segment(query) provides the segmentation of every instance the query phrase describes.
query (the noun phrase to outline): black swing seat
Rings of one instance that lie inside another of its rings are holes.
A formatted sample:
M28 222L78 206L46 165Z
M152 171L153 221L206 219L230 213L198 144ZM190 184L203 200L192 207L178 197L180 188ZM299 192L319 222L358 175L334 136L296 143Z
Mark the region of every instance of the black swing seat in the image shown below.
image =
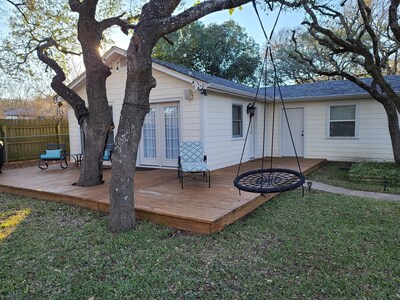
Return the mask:
M278 168L271 168L267 169L262 169L254 170L241 174L236 177L234 181L234 185L240 190L256 193L267 193L282 192L294 189L301 186L305 183L305 178L303 174L294 170Z
M46 149L43 153L39 155L39 158L38 167L43 170L48 168L48 161L59 161L60 165L61 168L64 169L68 167L67 158L67 154L65 150L65 144L47 144Z

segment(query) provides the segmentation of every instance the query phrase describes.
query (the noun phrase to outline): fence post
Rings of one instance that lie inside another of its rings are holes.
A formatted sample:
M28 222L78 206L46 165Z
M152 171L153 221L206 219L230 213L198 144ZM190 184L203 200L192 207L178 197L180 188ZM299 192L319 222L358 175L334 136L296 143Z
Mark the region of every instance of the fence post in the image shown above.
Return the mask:
M2 125L2 129L4 136L4 149L5 159L6 157L5 163L8 164L8 159L9 161L8 154L8 149L7 132L7 125Z
M62 143L61 130L61 126L60 122L58 123L57 124L57 129L56 129L58 140L58 144L61 144Z

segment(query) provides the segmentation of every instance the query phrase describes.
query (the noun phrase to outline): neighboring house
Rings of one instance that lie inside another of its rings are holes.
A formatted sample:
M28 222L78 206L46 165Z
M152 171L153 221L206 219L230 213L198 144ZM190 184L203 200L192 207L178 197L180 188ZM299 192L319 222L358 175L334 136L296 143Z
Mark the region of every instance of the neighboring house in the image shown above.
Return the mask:
M4 115L5 119L35 119L36 117L36 115L34 110L30 108L17 108L19 109L14 109L4 112Z
M179 151L179 140L200 140L208 157L208 164L212 170L236 164L240 159L250 118L246 110L247 105L255 99L256 89L220 78L199 73L170 63L153 60L153 73L158 85L151 91L150 98L151 109L144 123L137 164L139 166L168 168L177 166L177 158ZM325 158L329 160L351 161L368 160L393 160L390 139L387 126L387 118L383 107L360 88L348 81L329 81L303 85L283 86L282 92L298 156L309 158ZM126 65L125 50L113 46L104 56L104 61L112 70L112 74L107 81L107 92L114 123L117 131L124 93L126 77ZM270 97L267 101L266 114L266 136L263 140L264 108L264 100L259 96L256 112L250 129L243 160L262 157L262 141L265 140L265 156L270 154L272 119L272 102ZM293 156L294 152L281 105L278 100L275 115L274 156ZM69 122L71 153L83 151L83 140L78 123L73 113L69 113ZM82 98L86 99L85 80L85 73L69 84ZM387 77L395 88L400 91L400 76ZM272 90L267 88L267 94L271 94Z

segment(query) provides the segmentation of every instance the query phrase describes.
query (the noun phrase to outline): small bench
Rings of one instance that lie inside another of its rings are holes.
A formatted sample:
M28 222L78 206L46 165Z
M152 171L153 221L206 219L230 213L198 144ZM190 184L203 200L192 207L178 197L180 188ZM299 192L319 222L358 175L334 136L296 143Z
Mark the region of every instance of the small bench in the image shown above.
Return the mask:
M68 167L67 159L67 155L65 149L65 144L47 144L46 149L44 153L40 154L39 158L39 162L38 164L39 168L43 170L48 168L48 161L59 161L60 165L61 168L64 169Z

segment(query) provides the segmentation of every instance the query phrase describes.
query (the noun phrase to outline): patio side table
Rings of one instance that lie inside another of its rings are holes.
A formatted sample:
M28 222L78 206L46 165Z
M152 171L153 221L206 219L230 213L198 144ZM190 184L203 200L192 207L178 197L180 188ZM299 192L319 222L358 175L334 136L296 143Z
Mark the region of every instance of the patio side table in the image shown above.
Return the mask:
M80 166L81 166L84 154L82 153L77 153L69 155L74 159L74 167L76 167L76 168Z

